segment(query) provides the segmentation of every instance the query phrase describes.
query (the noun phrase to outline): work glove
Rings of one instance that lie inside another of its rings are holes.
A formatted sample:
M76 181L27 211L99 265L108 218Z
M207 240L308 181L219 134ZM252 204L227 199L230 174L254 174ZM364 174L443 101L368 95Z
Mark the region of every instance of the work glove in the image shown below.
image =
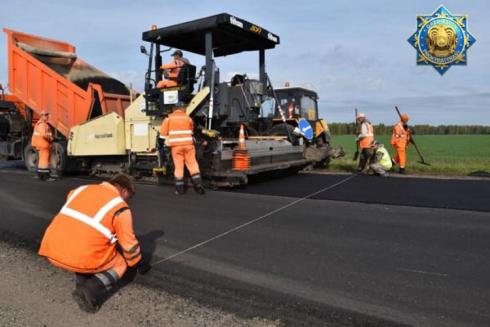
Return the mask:
M139 274L144 275L147 273L151 270L152 266L144 260L140 260L136 266L136 268Z

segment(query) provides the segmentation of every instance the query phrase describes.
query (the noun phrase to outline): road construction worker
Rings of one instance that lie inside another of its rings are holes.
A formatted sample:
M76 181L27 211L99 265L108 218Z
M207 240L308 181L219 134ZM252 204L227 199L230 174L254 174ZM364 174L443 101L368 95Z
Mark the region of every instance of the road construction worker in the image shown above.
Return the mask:
M288 115L288 119L293 119L295 116L298 110L297 111L297 106L295 102L295 101L294 97L291 102L288 104L287 111Z
M373 155L369 166L373 171L376 175L385 176L387 171L389 171L392 167L392 162L389 154L385 146L377 141L374 141L372 145L373 150L374 154Z
M374 140L374 130L372 125L366 117L364 113L359 113L356 118L358 124L360 124L360 132L357 136L356 141L358 142L361 153L358 167L358 171L360 172L364 171L372 155L372 143Z
M174 165L174 171L176 194L181 195L185 193L184 170L184 165L186 166L190 174L195 191L200 194L205 193L202 183L199 166L196 157L196 152L194 144L193 135L194 124L192 119L185 113L185 106L182 102L173 107L173 111L162 123L160 131L160 138L165 139L165 144L170 147Z
M410 131L407 124L409 120L409 116L405 113L401 115L400 121L393 127L393 133L391 139L391 145L396 149L396 154L392 161L394 165L399 164L399 173L404 175L405 171L407 157L406 156L406 151L409 145L410 141Z
M50 156L51 146L54 140L52 133L51 128L48 123L49 115L48 111L42 111L39 119L34 128L32 136L31 143L32 147L36 150L38 154L37 173L39 179L45 181L54 181L54 179L50 177Z
M134 234L132 223L132 215L127 202L135 194L135 187L129 176L119 173L108 182L81 186L69 192L65 204L51 222L44 234L39 251L39 255L44 256L55 266L76 274L76 290L71 294L82 310L89 312L96 312L125 273L128 267L135 267L142 275L150 270L151 266L143 261L140 246Z
M190 65L189 60L183 57L182 51L176 50L172 55L173 59L170 63L164 64L159 68L164 71L164 75L166 79L164 79L157 84L157 88L165 88L178 86L178 82L177 79L179 75L181 68L186 65Z

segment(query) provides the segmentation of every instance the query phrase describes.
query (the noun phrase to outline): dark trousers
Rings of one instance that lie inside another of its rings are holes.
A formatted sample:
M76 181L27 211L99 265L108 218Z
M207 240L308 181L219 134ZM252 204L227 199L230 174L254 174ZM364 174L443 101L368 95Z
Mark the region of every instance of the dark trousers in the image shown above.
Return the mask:
M365 148L361 150L360 158L358 168L359 171L363 171L366 167L366 165L370 162L373 155L373 150L370 148Z
M117 285L119 278L117 274L111 268L110 270L93 274L86 274L76 273L76 288L84 288L89 291L94 303L100 305L105 299L112 289Z

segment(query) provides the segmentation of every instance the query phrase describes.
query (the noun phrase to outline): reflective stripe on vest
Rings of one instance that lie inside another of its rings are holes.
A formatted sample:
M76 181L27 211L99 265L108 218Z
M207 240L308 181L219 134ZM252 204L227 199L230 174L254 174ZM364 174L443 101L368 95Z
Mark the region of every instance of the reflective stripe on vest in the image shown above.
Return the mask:
M69 197L67 201L61 210L60 213L66 216L80 221L90 226L98 231L108 238L111 243L115 243L117 240L116 236L107 228L100 223L100 222L108 212L124 201L121 197L118 196L114 198L107 203L92 217L73 209L68 207L72 200L87 188L87 186L81 186L75 190L73 194Z
M182 142L187 141L191 142L193 141L193 137L185 137L183 138L169 138L167 142L170 144L173 143L178 142Z
M169 131L169 135L186 134L192 135L192 130L179 130L175 131Z

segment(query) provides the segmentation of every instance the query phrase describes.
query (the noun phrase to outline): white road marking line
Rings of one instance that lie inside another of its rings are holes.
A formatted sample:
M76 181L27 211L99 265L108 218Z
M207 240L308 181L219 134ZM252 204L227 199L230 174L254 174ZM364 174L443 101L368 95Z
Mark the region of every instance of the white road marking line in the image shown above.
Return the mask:
M420 270L411 269L403 268L396 269L400 271L422 274L436 276L442 277L446 277L449 275L445 273L432 272Z
M243 228L266 218L308 199L321 193L327 191L344 183L359 175L358 174L354 174L334 184L312 193L302 198L296 200L290 203L278 208L263 215L233 228L217 235L204 241L187 248L174 254L160 260L156 261L152 263L153 266L157 264L165 262L190 251L205 245L215 240L237 231Z

